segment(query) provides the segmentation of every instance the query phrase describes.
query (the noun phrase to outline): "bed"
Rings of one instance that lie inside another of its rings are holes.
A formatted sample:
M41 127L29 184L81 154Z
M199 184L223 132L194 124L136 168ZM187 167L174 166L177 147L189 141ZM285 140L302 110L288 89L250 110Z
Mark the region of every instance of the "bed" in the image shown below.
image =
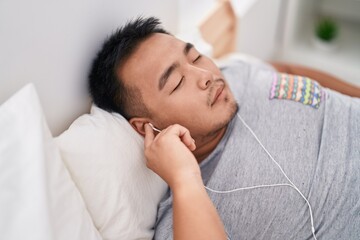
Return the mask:
M82 97L84 105L76 110L78 117L69 128L54 138L47 123L42 106L46 100L39 97L37 89L42 87L34 84L27 84L20 90L0 106L0 124L2 131L0 138L0 234L2 239L32 239L36 240L71 239L107 240L124 239L151 239L153 235L157 206L167 188L165 182L144 166L143 139L136 133L122 116L106 112L93 105L88 109L88 99L86 93ZM219 1L214 9L199 25L199 29L205 41L211 44L214 50L214 58L224 65L228 59L236 58L256 64L266 65L289 73L306 75L319 81L322 85L352 96L360 96L360 88L353 86L327 74L316 70L284 63L267 63L253 57L234 52L236 48L236 17L229 1Z

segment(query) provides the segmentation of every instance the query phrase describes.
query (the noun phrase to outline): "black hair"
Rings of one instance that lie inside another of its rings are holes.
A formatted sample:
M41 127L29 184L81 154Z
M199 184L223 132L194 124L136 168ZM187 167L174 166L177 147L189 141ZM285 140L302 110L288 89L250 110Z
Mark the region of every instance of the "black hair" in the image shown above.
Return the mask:
M111 112L118 112L128 120L135 116L144 115L148 115L147 109L142 100L141 93L139 89L125 85L121 77L117 75L117 70L131 55L142 42L155 33L159 33L170 34L161 27L159 19L152 17L147 18L139 17L136 19L128 22L122 27L118 29L106 39L92 64L89 76L89 90L95 104L99 107Z

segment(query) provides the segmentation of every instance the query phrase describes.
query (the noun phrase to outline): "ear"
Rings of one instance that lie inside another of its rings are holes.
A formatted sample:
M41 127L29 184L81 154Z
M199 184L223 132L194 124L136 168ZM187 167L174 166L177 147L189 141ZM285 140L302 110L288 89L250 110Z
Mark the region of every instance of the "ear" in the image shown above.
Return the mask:
M151 120L147 118L135 117L129 120L130 125L134 128L134 130L138 132L140 135L145 136L145 130L144 128L145 124L151 122Z

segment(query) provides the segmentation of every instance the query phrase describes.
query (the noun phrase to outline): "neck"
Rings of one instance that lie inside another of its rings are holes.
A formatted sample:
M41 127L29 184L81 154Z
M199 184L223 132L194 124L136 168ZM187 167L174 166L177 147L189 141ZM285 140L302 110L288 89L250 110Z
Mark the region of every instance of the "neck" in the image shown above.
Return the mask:
M225 133L227 128L227 125L208 136L204 137L195 138L196 145L196 149L193 153L195 156L198 162L199 163L205 159L216 147L221 140Z

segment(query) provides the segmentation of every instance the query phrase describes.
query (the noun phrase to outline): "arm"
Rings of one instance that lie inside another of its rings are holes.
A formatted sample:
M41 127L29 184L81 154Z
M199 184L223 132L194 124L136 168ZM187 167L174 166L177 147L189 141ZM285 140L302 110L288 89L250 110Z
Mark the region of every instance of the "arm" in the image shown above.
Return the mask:
M155 137L153 131L147 123L145 126L145 155L147 159L147 166L165 180L170 187L173 194L173 218L174 240L199 240L204 239L209 240L213 239L219 240L227 238L221 221L214 206L209 198L203 185L199 166L194 156L191 152L196 148L195 144L187 129L179 125L173 125L164 130Z

